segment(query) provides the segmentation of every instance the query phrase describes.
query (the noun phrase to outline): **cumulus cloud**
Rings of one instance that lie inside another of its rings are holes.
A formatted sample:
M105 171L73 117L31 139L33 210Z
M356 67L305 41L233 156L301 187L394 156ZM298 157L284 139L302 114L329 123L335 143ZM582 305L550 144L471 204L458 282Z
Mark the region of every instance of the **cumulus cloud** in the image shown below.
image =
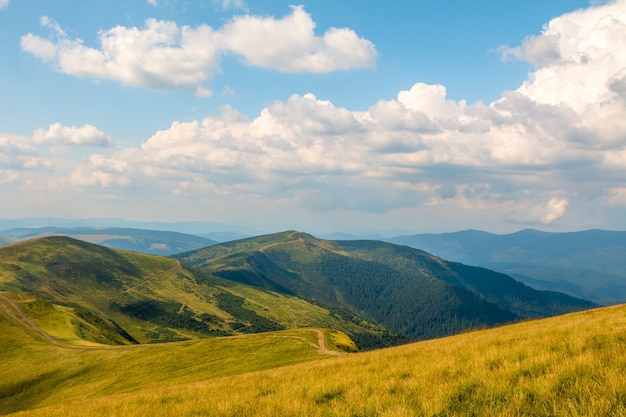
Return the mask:
M48 38L29 33L21 37L21 48L46 62L52 63L57 71L71 75L99 80L115 80L131 86L147 88L158 91L184 89L195 92L199 97L208 97L213 93L203 85L212 79L220 70L218 59L221 53L239 54L247 64L287 72L305 72L320 73L375 66L376 50L371 42L358 36L355 32L347 28L331 28L321 37L314 35L315 23L302 6L293 7L291 14L280 19L247 15L235 17L217 31L204 23L196 27L178 26L175 22L152 19L146 20L143 28L118 26L99 32L99 48L86 46L83 40L69 37L57 23L47 17L41 18L41 24L51 32ZM221 4L228 7L243 6L243 2L229 0Z
M564 198L553 197L546 204L525 204L515 209L512 213L505 215L505 219L511 222L525 224L548 224L553 222L563 216L568 206L568 200Z
M33 134L33 138L36 143L42 144L68 146L91 146L108 147L113 145L113 139L92 125L88 124L80 127L72 126L64 126L59 123L53 123L46 129L37 129Z
M483 213L483 218L518 224L547 225L577 217L583 225L595 204L610 204L613 208L626 206L623 171L626 164L626 114L625 84L626 50L620 46L626 34L625 0L566 14L550 22L542 33L525 41L519 49L519 59L532 59L536 67L519 89L506 92L494 103L468 103L447 98L445 86L417 83L388 100L382 100L361 111L347 109L311 94L296 94L284 101L272 102L251 120L227 106L217 115L199 120L176 122L148 138L139 148L128 148L106 156L103 151L71 167L71 180L79 187L121 188L143 190L144 195L172 196L172 201L198 201L197 207L253 208L265 207L269 213L278 206L291 212L323 210L336 212L405 213L405 221L419 221L421 213L444 213L461 218ZM38 143L89 143L88 139L72 141L56 132L73 129L54 125L34 136ZM22 153L26 159L33 150L27 146L12 151L17 142L0 143L0 154ZM292 23L266 18L253 21L257 26ZM295 8L290 18L306 20L301 9ZM310 27L302 31L302 39L310 39ZM289 52L289 42L278 46ZM234 19L226 26L242 24Z
M129 167L129 163L113 158L109 158L103 155L95 154L90 156L86 164L82 166L78 166L71 174L69 178L71 183L80 186L94 186L94 185L106 187L117 186L125 186L129 184L130 180L125 174Z
M118 26L99 33L100 49L87 47L81 39L71 39L50 19L42 17L42 24L47 27L57 28L52 39L46 39L30 33L21 38L21 46L23 50L30 52L44 61L52 61L58 71L72 75L96 79L110 79L120 81L131 86L144 87L159 91L167 91L181 88L196 91L205 96L208 89L201 87L218 68L216 60L217 47L212 29L204 24L194 29L187 26L179 27L173 22L147 19L143 28Z
M281 19L277 19L270 17L238 16L224 26L220 31L226 50L241 55L249 65L275 69L285 72L306 72L323 73L354 68L375 67L376 49L370 41L360 37L349 28L331 28L321 37L314 35L315 23L302 6L293 6L291 15Z
M580 112L587 106L610 99L605 83L624 68L623 64L626 53L623 47L626 37L626 1L618 0L609 4L569 13L554 19L545 26L541 34L527 39L519 48L505 48L504 54L508 53L537 65L537 69L532 76L519 90L536 102L557 105L566 103Z
M50 171L53 167L53 162L41 155L40 151L30 137L26 137L15 135L4 135L0 134L0 170L4 172L8 178L12 178L11 182L15 182L21 178L26 171Z
M154 135L119 161L129 165L134 161L141 167L132 174L111 172L130 181L151 178L179 195L209 190L213 193L245 193L280 199L289 197L296 205L321 210L343 209L376 212L414 206L451 208L475 211L498 209L504 221L528 224L551 224L572 212L583 199L620 199L619 176L614 173L626 164L626 126L624 120L623 86L626 51L617 45L626 33L624 10L613 3L565 15L549 23L543 33L525 42L520 49L538 65L525 83L491 104L469 103L447 99L445 86L417 83L391 100L382 100L363 111L352 111L310 94L294 95L286 101L271 103L252 121L228 107L218 116L190 122L176 122ZM583 195L595 187L599 179L612 184L605 193ZM276 23L272 18L254 22L259 28ZM297 7L290 18L307 20ZM575 58L584 43L587 59ZM548 78L547 73L559 74L558 82ZM553 82L557 82L561 101L555 94ZM115 184L109 179L101 179L99 184ZM581 84L585 90L575 99ZM302 34L305 39L310 32L308 27ZM289 44L277 47L289 50Z

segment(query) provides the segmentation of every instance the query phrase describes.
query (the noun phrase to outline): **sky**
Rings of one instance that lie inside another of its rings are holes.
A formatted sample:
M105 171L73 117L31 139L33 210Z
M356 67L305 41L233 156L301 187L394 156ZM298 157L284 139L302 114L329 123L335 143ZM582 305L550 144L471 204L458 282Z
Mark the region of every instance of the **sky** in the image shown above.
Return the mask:
M312 1L192 0L0 0L0 218L121 218L130 220L171 222L196 221L236 224L270 232L291 229L317 233L437 233L468 229L507 233L528 228L550 231L572 231L596 228L626 231L626 1L532 0L517 2L482 0Z

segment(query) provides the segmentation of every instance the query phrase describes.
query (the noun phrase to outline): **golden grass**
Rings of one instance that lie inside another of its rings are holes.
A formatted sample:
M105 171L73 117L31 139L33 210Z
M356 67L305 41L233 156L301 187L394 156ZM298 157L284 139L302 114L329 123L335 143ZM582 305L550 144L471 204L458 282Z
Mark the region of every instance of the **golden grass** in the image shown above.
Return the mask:
M185 381L184 370L162 375L160 380L121 389L113 385L106 394L86 390L74 389L73 399L67 402L60 391L55 401L46 401L15 415L20 416L240 416L587 416L626 416L626 306L616 306L537 321L528 322L382 350L302 363L290 366L246 373L246 364L225 376L207 373L203 380ZM138 354L123 357L123 367L132 372L146 365ZM181 343L173 361L187 357L190 348ZM221 349L236 349L242 356L246 348L237 347L237 339L225 345ZM246 355L255 356L257 347L249 346Z

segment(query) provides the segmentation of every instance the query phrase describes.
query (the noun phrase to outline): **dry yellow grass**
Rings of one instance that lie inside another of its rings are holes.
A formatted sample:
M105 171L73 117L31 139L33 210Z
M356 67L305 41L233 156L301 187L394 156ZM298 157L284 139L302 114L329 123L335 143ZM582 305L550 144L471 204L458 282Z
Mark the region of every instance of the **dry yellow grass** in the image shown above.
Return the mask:
M626 416L626 307L617 306L530 322L371 352L362 353L261 371L213 377L191 383L165 377L159 384L146 384L126 393L85 394L86 398L78 398L20 412L16 416L189 416L538 416Z

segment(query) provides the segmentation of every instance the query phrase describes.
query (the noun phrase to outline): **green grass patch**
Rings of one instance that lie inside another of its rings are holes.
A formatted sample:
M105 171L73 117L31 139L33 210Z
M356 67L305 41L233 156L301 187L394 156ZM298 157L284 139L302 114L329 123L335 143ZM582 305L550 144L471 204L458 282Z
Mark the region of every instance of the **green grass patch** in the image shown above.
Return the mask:
M59 348L35 341L7 319L0 320L0 332L11 337L0 349L5 367L0 369L3 397L0 402L2 412L23 410L17 416L90 416L113 415L136 416L152 415L169 416L305 416L603 416L626 415L626 306L617 306L548 319L523 323L392 348L336 357L320 354L306 342L285 336L298 335L313 343L316 334L309 330L284 332L153 346L141 346L79 351ZM327 339L341 340L341 336L327 333Z

